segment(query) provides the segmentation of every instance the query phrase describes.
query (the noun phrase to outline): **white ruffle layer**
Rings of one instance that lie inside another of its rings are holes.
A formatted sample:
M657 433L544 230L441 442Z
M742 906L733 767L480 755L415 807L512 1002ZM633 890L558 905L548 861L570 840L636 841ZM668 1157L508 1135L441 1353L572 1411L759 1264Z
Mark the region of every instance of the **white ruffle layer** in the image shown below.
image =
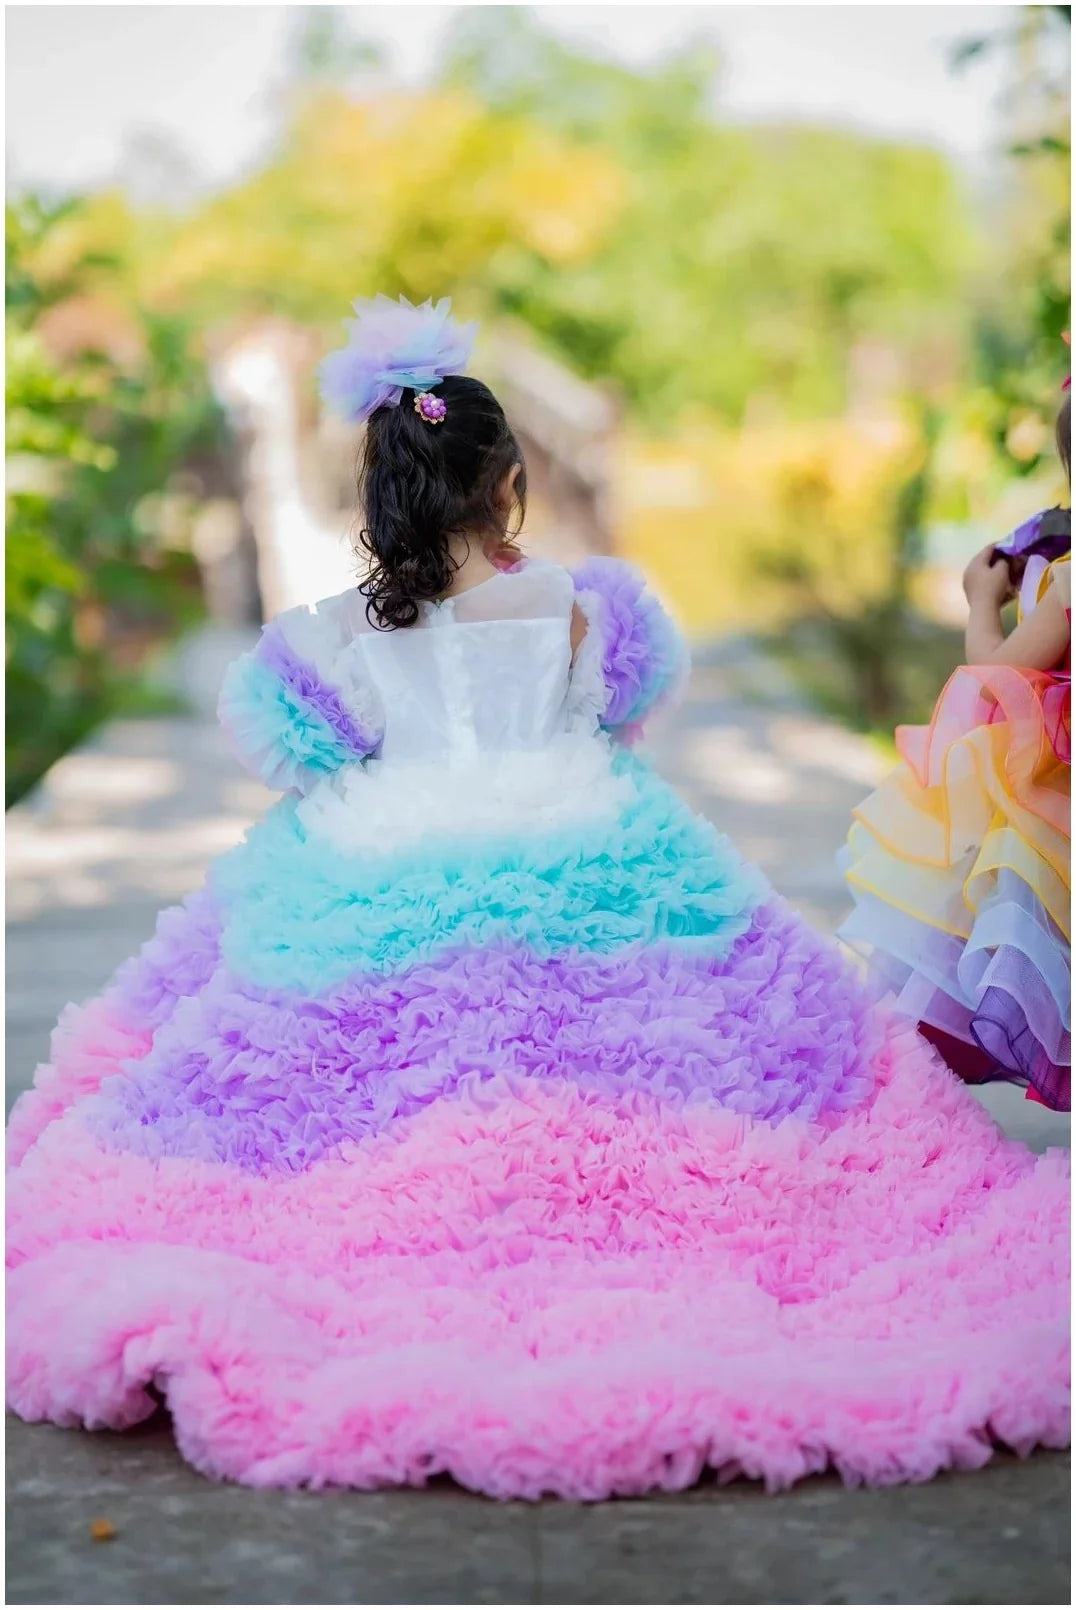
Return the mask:
M540 749L485 752L428 761L377 761L349 766L318 784L296 810L304 829L345 853L374 854L400 850L426 839L446 840L508 835L524 837L616 817L633 795L632 779L613 770L611 745L604 737L580 731L562 734Z

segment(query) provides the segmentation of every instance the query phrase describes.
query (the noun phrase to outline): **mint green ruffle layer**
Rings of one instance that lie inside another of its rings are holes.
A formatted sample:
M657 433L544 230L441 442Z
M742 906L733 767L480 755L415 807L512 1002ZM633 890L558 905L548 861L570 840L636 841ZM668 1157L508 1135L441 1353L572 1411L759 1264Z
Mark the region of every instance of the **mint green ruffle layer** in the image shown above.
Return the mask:
M632 944L671 943L720 957L745 930L767 890L764 880L709 823L698 817L643 762L624 753L614 763L633 782L632 796L617 818L575 825L552 833L480 838L429 838L407 851L348 855L308 835L296 817L294 801L284 801L251 831L243 845L216 862L211 885L223 908L223 958L237 973L261 987L322 995L351 976L394 973L452 950L514 944L542 959L570 948L605 955Z

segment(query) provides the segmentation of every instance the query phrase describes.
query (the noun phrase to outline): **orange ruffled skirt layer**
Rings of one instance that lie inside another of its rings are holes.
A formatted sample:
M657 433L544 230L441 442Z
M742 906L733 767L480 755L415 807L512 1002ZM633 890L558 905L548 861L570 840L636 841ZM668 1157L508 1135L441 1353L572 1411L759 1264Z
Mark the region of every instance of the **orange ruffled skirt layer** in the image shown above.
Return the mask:
M902 764L858 810L843 857L843 870L857 904L840 933L855 948L869 947L876 981L895 995L899 1009L914 1017L965 1079L1013 1079L1055 1109L1070 1106L1070 675L990 665L960 667L943 690L929 726L897 729Z

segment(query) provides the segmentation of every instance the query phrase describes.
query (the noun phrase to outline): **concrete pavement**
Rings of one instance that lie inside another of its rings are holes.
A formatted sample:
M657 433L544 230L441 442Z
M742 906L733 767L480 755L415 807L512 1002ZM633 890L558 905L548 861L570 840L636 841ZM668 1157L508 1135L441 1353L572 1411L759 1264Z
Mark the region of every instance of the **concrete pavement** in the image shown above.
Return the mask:
M1068 1604L1068 1460L1060 1455L999 1459L985 1471L940 1477L920 1487L849 1491L830 1478L809 1480L786 1494L768 1496L747 1483L592 1505L555 1501L499 1504L442 1485L423 1491L372 1493L270 1493L209 1483L183 1464L163 1423L119 1435L9 1426L7 1604L64 1604ZM115 1539L94 1543L89 1528L97 1517L113 1522Z

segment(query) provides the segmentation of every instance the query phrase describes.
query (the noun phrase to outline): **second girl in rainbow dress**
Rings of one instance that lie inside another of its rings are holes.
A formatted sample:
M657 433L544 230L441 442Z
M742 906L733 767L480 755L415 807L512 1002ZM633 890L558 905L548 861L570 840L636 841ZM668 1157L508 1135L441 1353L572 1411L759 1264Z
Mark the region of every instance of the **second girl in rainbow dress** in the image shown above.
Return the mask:
M858 810L842 863L856 905L840 932L852 945L869 949L873 980L939 1049L955 1072L971 1083L1010 1079L1051 1108L1070 1108L1071 1023L1070 924L1070 619L1070 517L1067 510L1050 510L974 560L964 579L969 601L967 663L950 678L928 726L897 729L901 766ZM1019 581L1020 625L1006 638L1000 608L1013 591ZM1058 445L1067 469L1069 410L1067 400L1058 422Z

